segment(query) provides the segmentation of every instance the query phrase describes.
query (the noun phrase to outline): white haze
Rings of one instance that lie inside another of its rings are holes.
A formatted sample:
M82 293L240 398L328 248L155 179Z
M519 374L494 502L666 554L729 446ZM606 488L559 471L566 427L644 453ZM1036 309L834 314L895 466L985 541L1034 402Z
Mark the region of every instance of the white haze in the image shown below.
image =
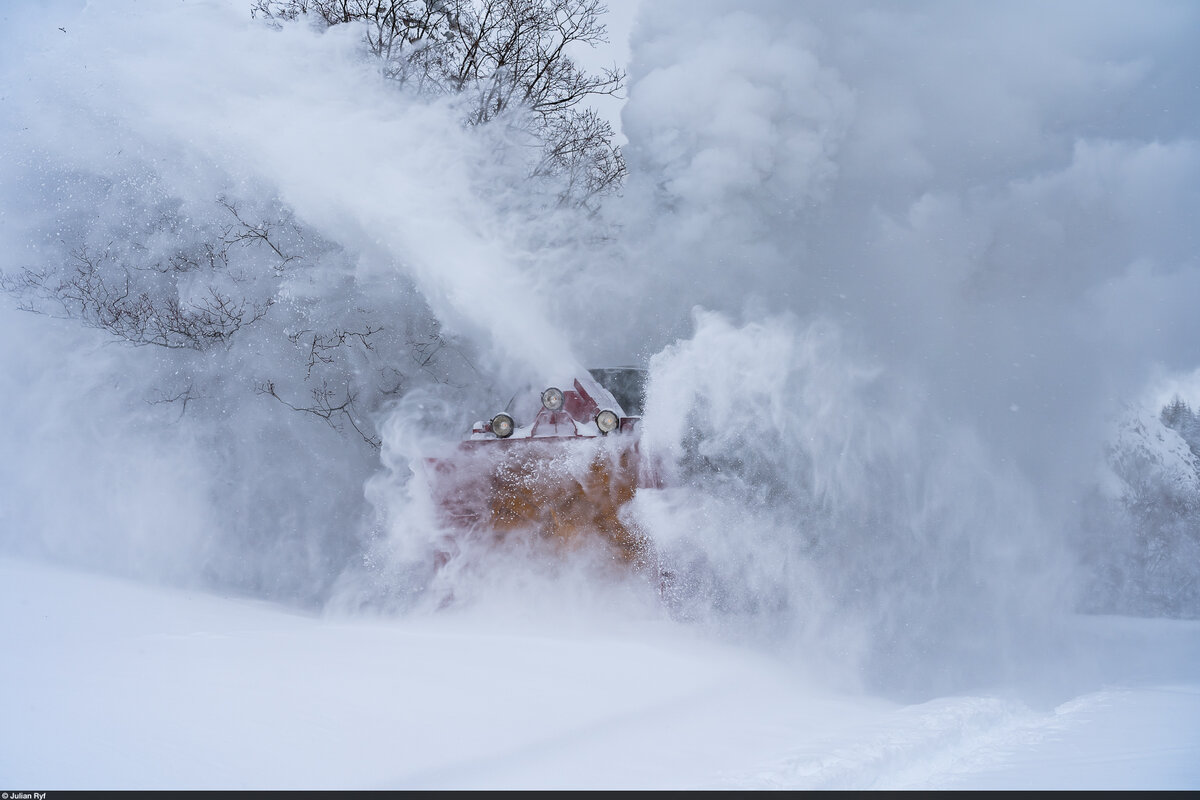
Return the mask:
M6 8L0 62L0 266L14 270L67 251L56 222L86 216L94 176L132 176L131 205L176 196L194 214L221 192L276 201L347 255L314 271L308 291L353 284L356 298L414 292L477 363L479 387L417 386L381 418L382 452L368 458L339 435L250 393L244 374L224 375L207 416L146 405L144 386L173 368L165 355L115 344L96 331L2 307L0 544L7 550L173 584L222 588L342 611L429 614L448 602L501 618L658 619L771 653L792 671L840 686L921 698L993 685L1058 690L1080 667L1070 629L1078 578L1067 543L1077 500L1094 473L1112 412L1129 399L1191 386L1200 360L1200 270L1194 212L1200 202L1199 8L1189 2L1020 4L651 2L638 5L631 29L628 98L620 119L631 176L595 222L563 212L530 220L513 167L496 161L503 137L462 130L452 104L415 99L377 83L349 28L267 30L236 0L166 4L129 1ZM670 488L640 494L629 510L674 578L662 603L651 580L614 581L591 561L549 562L536 552L474 553L434 577L428 556L439 538L415 463L441 450L523 381L557 380L578 367L627 363L651 367L645 448L664 464ZM270 341L245 351L246 374L271 361Z

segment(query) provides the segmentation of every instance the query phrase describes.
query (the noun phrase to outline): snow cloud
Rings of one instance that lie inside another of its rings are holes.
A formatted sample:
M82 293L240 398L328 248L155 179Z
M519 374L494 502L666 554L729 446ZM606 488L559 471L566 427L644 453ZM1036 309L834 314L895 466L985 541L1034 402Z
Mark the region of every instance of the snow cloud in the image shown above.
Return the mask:
M1005 5L765 2L733 4L643 4L632 39L631 86L623 119L632 178L615 214L627 214L622 254L637 321L625 341L644 348L656 373L646 433L680 461L697 420L712 427L710 459L723 450L739 488L708 486L660 507L645 499L666 545L710 566L714 584L696 589L714 606L738 605L737 587L757 587L742 598L801 607L839 594L823 581L857 576L876 667L902 674L900 651L940 632L989 629L995 642L1021 635L992 626L1059 606L1070 586L1060 547L1083 483L1090 480L1114 409L1166 373L1192 372L1200 359L1195 302L1200 263L1191 212L1198 202L1196 51L1200 14L1184 3ZM813 519L741 521L771 484L766 475L820 509ZM839 341L815 362L797 356L823 337ZM903 647L886 632L898 624L913 625ZM806 541L845 547L840 561ZM889 553L883 560L855 562L854 552Z
M145 4L131 1L7 10L0 59L0 256L7 271L69 256L72 221L146 216L170 199L180 216L216 226L203 209L221 194L279 204L328 246L315 267L285 285L281 301L345 295L347 307L374 297L428 312L466 355L460 373L413 389L381 424L383 462L311 433L312 420L277 421L278 407L232 399L248 387L233 374L210 385L211 409L170 426L134 387L170 372L165 360L5 308L0 319L7 341L23 343L0 363L9 426L2 522L7 543L93 560L92 552L144 552L123 491L165 498L145 513L157 519L173 502L188 517L153 569L173 575L189 566L255 592L314 584L317 601L366 550L408 560L429 538L409 474L430 429L481 417L501 387L569 374L580 365L649 363L652 375L647 444L677 469L678 491L639 497L636 510L664 552L705 577L678 587L680 608L727 621L749 615L789 642L842 641L865 668L907 679L930 671L919 655L958 644L962 664L983 665L987 642L1019 638L1013 625L1059 599L1062 529L1096 458L1112 408L1154 382L1193 374L1200 362L1200 254L1193 211L1200 205L1200 6L1179 0L1000 4L672 0L638 3L629 41L629 90L621 121L630 178L594 219L547 210L532 219L499 154L506 143L464 130L450 104L412 98L378 82L349 25L320 33L298 24L276 32L250 19L248 1ZM57 496L113 510L98 541L70 542L78 523L46 512ZM239 367L255 378L277 355L278 340L250 338ZM94 481L110 458L135 471L119 492ZM688 471L698 457L729 464L719 481ZM56 470L72 447L80 452L74 468ZM711 436L699 449L689 437L697 425ZM230 524L242 531L227 541L212 532Z
M1077 480L1112 403L1139 390L1157 366L1190 371L1200 359L1196 318L1189 305L1200 268L1191 211L1198 201L1196 52L1191 45L1200 17L1186 2L1133 7L1126 3L978 6L949 3L759 3L731 4L644 4L632 42L631 86L624 118L632 176L623 206L630 214L626 253L630 279L645 289L636 335L664 344L683 334L693 304L751 321L764 313L820 314L864 338L865 355L923 383L940 412L976 427L999 457L1013 459L1039 483Z

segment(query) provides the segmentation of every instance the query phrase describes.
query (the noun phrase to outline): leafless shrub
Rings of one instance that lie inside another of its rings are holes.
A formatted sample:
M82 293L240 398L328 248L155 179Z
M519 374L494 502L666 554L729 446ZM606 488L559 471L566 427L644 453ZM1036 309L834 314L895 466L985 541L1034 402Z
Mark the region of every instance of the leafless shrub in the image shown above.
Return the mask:
M273 300L254 301L223 292L210 285L199 296L185 300L177 296L156 296L149 290L140 290L134 287L129 268L114 263L107 252L95 254L83 246L70 252L71 264L61 273L24 268L15 275L4 275L3 289L22 297L21 308L47 314L44 301L57 304L62 316L77 319L87 326L101 329L135 346L152 345L173 349L204 350L215 345L226 345L239 330L264 318Z

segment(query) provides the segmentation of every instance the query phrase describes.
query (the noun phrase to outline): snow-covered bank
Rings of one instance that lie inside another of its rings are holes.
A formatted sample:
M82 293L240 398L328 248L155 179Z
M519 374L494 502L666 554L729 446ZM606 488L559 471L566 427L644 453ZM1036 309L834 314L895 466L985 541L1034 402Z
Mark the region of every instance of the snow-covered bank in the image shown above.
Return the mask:
M1200 788L1200 623L1116 618L1084 618L1080 648L1078 694L1046 704L1016 698L1013 692L941 698L915 705L832 693L765 655L706 640L674 624L644 620L580 620L576 623L458 614L390 619L307 616L279 606L132 583L22 560L0 559L0 606L4 607L5 653L0 662L0 784L41 789L360 788Z

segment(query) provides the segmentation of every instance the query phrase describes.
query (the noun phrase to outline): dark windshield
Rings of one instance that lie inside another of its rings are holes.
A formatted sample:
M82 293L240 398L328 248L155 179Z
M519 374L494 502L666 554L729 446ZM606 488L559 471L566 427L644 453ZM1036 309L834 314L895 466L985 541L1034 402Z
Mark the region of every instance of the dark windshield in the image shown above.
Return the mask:
M602 368L589 370L595 379L615 397L627 416L642 416L644 405L647 370L633 367L622 367L618 368Z

